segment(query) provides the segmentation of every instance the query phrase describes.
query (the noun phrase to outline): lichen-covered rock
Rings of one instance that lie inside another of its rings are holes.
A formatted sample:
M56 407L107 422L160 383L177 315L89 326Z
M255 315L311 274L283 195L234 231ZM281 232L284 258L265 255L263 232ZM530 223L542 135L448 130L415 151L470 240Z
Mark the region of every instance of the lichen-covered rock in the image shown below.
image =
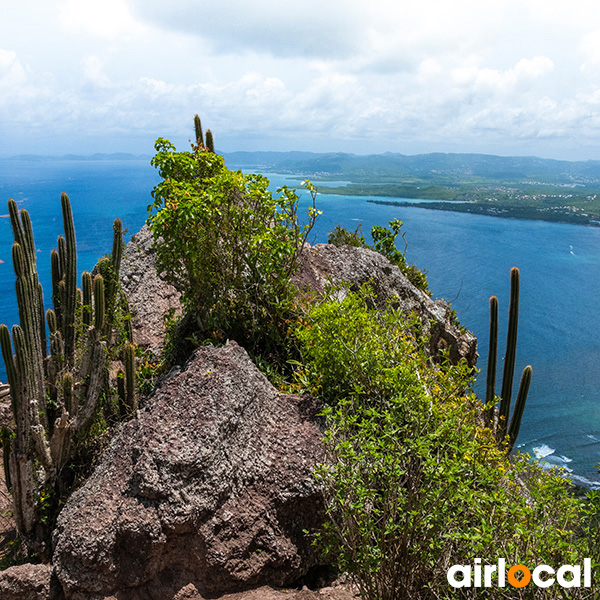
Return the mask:
M448 350L450 360L455 363L464 358L470 366L475 366L477 359L477 339L472 333L460 329L452 317L452 310L448 302L439 299L433 300L425 293L415 287L398 268L380 254L368 249L349 246L336 247L330 244L319 244L304 249L300 259L299 269L292 280L300 287L307 287L311 290L322 293L328 283L339 284L343 282L350 284L350 291L357 291L364 283L369 283L375 295L375 302L380 309L390 303L407 315L416 314L422 319L424 334L429 336L428 352L433 356L439 355L442 350Z
M177 315L181 313L180 302L180 293L171 285L157 275L155 253L152 247L153 243L153 236L148 226L144 225L140 231L132 237L125 247L120 270L122 287L128 298L133 317L133 330L134 342L143 348L149 350L158 357L163 346L165 334L164 317L171 310Z
M58 600L63 597L60 588L53 576L53 566L37 564L25 564L12 567L0 572L0 598L3 600Z
M121 427L89 481L69 499L60 515L54 537L55 550L53 560L67 599L92 600L114 595L121 600L152 599L168 600L191 583L203 595L239 590L258 585L288 585L306 573L316 560L308 538L302 530L316 527L323 519L322 501L313 478L313 467L322 459L321 426L315 401L309 397L278 394L241 347L233 343L223 348L206 347L198 349L183 371L172 374L135 418Z

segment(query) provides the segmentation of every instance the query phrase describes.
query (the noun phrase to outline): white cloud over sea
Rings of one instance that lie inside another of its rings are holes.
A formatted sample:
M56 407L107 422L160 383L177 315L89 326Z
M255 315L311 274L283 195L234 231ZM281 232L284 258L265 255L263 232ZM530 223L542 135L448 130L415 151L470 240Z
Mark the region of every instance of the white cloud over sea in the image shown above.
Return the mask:
M204 2L195 0L61 0L50 3L39 0L23 0L0 10L0 154L128 151L151 153L153 139L163 135L184 146L188 138L193 114L199 112L205 125L213 129L220 150L255 149L413 153L435 151L485 152L503 154L535 154L547 157L600 159L600 3L587 0L498 0L492 3L470 0L423 0L416 2L329 0L272 0Z

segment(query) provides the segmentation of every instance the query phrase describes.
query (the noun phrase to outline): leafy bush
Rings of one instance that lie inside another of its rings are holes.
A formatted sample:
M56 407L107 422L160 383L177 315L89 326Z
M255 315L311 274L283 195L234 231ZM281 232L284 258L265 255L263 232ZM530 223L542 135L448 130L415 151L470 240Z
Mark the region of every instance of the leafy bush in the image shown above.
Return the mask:
M328 243L339 247L345 245L349 245L355 247L360 247L367 248L369 247L362 233L362 227L360 223L352 233L342 226L338 225L328 234Z
M350 294L342 301L328 300L312 308L296 333L302 348L305 384L328 402L327 461L316 470L326 496L329 520L316 539L329 558L354 577L364 598L372 600L473 597L548 598L560 597L559 590L507 589L469 589L453 590L446 581L446 571L452 564L472 564L476 556L493 565L500 556L511 563L560 565L581 562L589 548L585 538L579 536L580 504L570 495L566 481L555 473L544 473L520 456L511 461L497 444L491 431L480 425L480 402L468 391L471 378L466 364L436 366L413 342L411 328L397 311L378 312L369 308L368 293Z
M153 190L154 203L148 207L150 214L149 220L156 244L157 269L181 292L185 311L195 319L198 335L218 339L234 338L250 350L264 353L275 352L285 339L286 322L293 311L292 301L294 294L290 279L297 266L299 254L319 213L314 206L315 190L308 184L314 200L305 225L301 223L298 214L298 195L284 185L275 198L268 190L269 180L260 175L248 175L227 169L221 157L199 146L192 146L192 151L180 152L167 140L159 138L155 145L157 152L152 161L163 180Z

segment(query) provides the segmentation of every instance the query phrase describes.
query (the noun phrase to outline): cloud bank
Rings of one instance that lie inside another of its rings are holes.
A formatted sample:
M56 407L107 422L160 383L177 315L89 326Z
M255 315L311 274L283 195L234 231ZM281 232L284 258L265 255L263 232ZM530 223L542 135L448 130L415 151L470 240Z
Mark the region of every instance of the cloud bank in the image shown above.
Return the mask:
M493 4L470 0L425 0L415 3L304 0L202 3L192 0L69 0L57 3L23 0L0 26L0 154L115 151L152 152L152 139L163 135L183 145L190 136L191 118L197 111L214 131L220 150L255 149L412 153L434 151L491 152L501 154L526 154L575 159L600 157L600 5L587 1L498 0Z

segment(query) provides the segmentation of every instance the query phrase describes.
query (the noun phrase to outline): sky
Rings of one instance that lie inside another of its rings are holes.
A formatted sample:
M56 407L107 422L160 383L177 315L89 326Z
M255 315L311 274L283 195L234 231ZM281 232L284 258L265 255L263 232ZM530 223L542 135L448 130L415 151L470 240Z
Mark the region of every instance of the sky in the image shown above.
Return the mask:
M259 150L372 153L476 152L505 155L531 155L572 160L600 159L600 3L596 0L400 0L22 0L15 2L0 0L0 155L111 152L153 153L153 140L163 136L186 150L196 112L213 132L217 151Z

